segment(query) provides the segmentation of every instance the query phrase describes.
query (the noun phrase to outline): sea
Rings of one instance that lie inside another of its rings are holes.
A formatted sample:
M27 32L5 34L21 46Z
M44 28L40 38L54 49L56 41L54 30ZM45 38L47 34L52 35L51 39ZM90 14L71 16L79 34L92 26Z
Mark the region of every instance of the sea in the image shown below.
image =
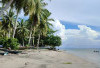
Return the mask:
M74 55L84 59L88 61L92 62L100 66L100 48L67 48L62 50L67 50L65 51Z

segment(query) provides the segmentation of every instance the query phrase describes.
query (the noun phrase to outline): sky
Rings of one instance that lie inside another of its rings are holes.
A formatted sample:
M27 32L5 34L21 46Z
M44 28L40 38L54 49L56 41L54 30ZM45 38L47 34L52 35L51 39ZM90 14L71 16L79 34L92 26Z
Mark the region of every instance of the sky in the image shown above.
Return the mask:
M49 22L52 23L54 27L53 29L56 30L60 30L55 33L55 35L56 35L60 36L62 40L62 46L59 48L100 48L100 21L100 0L51 0L51 2L46 0L44 1L48 2L48 6L46 8L52 13L51 18L54 18L55 20L55 22ZM29 16L24 17L23 11L21 11L19 17L21 18L28 19Z
M100 42L100 32L92 29L91 27L84 25L75 25L75 29L74 27L72 28L68 28L66 29L67 26L63 25L60 21L56 19L55 22L50 22L53 24L54 28L52 29L56 30L60 30L56 32L55 35L57 35L61 37L62 41L62 46L59 48L100 48L100 44L99 46Z
M83 24L96 26L100 26L100 18L99 20L100 16L100 0L53 0L50 2L49 3L47 8L52 12L52 16L51 17L61 20L68 21L75 23Z
M45 7L49 9L48 10L52 13L51 17L55 19L55 22L51 22L54 26L53 30L60 30L54 34L57 35L61 37L62 39L62 44L61 48L100 48L100 21L100 0L52 0L51 2L47 2L49 3L47 7Z

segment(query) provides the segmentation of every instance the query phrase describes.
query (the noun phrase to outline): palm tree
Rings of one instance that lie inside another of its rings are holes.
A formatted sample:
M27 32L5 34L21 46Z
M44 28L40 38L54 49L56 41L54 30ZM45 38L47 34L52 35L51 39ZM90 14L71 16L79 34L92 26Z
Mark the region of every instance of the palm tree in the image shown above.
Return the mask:
M35 29L40 22L40 14L42 7L42 1L44 0L35 0L35 7L33 13L31 14L29 19L30 19L31 22L32 20L30 32L29 43L30 45L30 41L32 36L32 30L34 30L33 34L34 32L35 34ZM34 34L33 35L34 37Z
M11 5L12 9L14 6L17 11L16 19L13 32L13 38L14 38L16 31L18 23L17 21L18 19L18 15L23 7L24 7L25 1L23 0L14 0L12 4Z
M4 15L2 21L2 29L5 30L8 35L9 39L10 38L12 29L13 29L13 25L14 17L14 12L10 9L8 13L8 10L6 14L8 15Z
M17 24L18 14L22 8L23 8L23 9L25 13L25 15L28 15L29 14L31 18L32 15L32 18L30 19L34 20L34 24L37 23L41 22L40 21L39 19L41 18L39 18L41 9L43 4L46 4L42 2L44 1L42 0L4 0L6 1L2 0L3 4L6 4L8 2L9 3L10 1L9 7L11 4L11 7L15 7L17 11L17 15L15 24L14 28L15 26L13 34L13 38L14 38L17 27ZM32 33L31 31L30 35ZM32 19L33 18L35 19Z
M38 37L37 48L38 50L40 38L41 34L42 35L46 36L48 29L51 24L50 25L49 21L55 21L53 19L49 19L49 18L51 14L47 9L42 9L40 17L40 23L38 27Z
M0 20L0 37L4 37L5 33L4 35L5 31L3 30L2 29L2 22Z
M44 17L44 19L42 15L43 15L46 13L44 12L43 11L44 8L47 4L43 1L45 0L4 0L6 1L2 0L5 5L7 2L10 2L10 6L16 8L17 12L16 21L14 27L13 34L13 38L14 38L16 31L18 23L17 24L18 15L21 9L23 9L25 13L25 15L28 15L29 13L29 18L31 22L32 20L30 28L30 31L29 44L32 36L32 31L33 33L33 38L34 36L34 35L36 27L38 27L38 26L43 24L44 23L40 24L40 21L43 20L43 22L46 22L45 18L46 20L46 14ZM45 23L45 25L46 25L46 24Z
M5 10L11 6L12 8L15 8L17 10L17 15L16 15L16 22L15 22L14 28L15 27L13 31L13 39L15 35L15 33L17 28L17 24L18 24L17 19L18 19L18 15L21 10L21 9L24 9L25 12L25 15L28 15L29 14L31 15L32 14L35 6L34 2L35 0L2 0L2 3L7 5L7 6L6 5L4 9L3 8L1 9L1 13L0 14L2 14L4 10ZM7 3L9 3L7 4ZM8 5L8 4L10 4Z
M35 14L37 14L35 13L40 11L39 10L40 5L39 7L40 3L40 0L17 0L19 1L15 0L13 5L12 6L14 5L16 8L17 12L17 16L18 18L18 14L22 8L23 8L23 9L25 13L24 15L28 15L28 13L30 17L34 15ZM14 30L13 37L14 37L16 31L17 25L17 19L16 17L16 22ZM31 38L32 31L31 31L30 32L30 36ZM33 24L32 23L31 29L32 30L32 28ZM32 19L31 21L33 21ZM38 19L38 18L37 17L37 19ZM37 10L38 10L38 11L37 11Z
M26 24L27 26L26 21L25 23L23 19L22 18L20 23L19 21L17 32L18 36L21 37L22 41L22 45L24 46L24 39L27 38L29 30L28 31Z
M0 17L2 15L4 11L8 9L13 1L14 0L3 0L1 2L4 4L6 4L3 9L2 7L0 11Z
M29 40L29 45L32 37L33 34L33 38L34 41L34 36L36 27L37 27L40 22L41 9L42 10L47 4L43 1L45 0L33 0L35 1L31 0L27 0L27 3L33 2L29 5L30 4L26 4L24 8L25 15L29 14L30 18L29 16L29 20L31 21L30 31ZM35 6L32 8L31 5ZM33 33L32 35L32 31ZM30 7L30 8L29 9L29 7ZM30 9L31 8L33 9ZM27 10L27 11L26 12L26 10ZM29 12L29 10L30 10L30 11Z
M13 17L15 17L14 13L12 9L10 9L8 13L7 11L6 19L7 18L9 22L8 27L9 25L9 27L8 31L9 29L8 34L9 32L8 36L10 39L11 34L12 29L13 31L13 25L15 18Z
M16 31L17 25L18 14L22 8L23 6L22 2L23 4L23 0L18 0L20 1L16 0L2 0L3 6L6 4L6 6L5 7L1 9L0 14L3 14L4 10L8 9L9 7L13 8L11 7L15 7L17 11L16 21L14 26L13 39Z
M9 21L7 21L4 17L2 23L2 28L0 29L2 29L4 33L3 33L6 38L8 34L9 29L8 31L9 27Z
M33 46L32 45L31 43L30 45L32 38L34 39L34 31L35 33L34 29L33 20L32 22L29 18L27 21L27 27L30 32L29 31L29 35L28 39L29 37L28 45L29 45ZM33 37L32 36L33 34ZM34 44L33 43L33 45L34 45Z

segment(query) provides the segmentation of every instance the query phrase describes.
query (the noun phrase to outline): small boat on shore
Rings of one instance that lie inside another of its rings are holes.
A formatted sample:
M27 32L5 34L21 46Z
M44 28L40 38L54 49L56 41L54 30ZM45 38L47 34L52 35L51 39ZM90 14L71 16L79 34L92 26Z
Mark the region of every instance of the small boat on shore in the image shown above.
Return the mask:
M4 55L3 54L5 55L9 53L13 54L17 54L23 52L21 51L15 51L4 49L0 49L2 51L3 51L5 52L0 54Z

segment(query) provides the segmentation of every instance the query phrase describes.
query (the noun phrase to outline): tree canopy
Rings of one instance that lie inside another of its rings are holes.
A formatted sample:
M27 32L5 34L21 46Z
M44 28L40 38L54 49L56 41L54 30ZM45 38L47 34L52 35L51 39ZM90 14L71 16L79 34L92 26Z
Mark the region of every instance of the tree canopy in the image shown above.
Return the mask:
M2 7L0 7L0 44L4 46L5 48L12 47L10 48L15 49L21 46L33 46L38 48L42 46L48 46L53 47L60 46L61 44L61 38L58 36L54 36L55 31L50 27L53 26L50 22L55 20L51 18L50 19L51 13L47 8L46 9L47 3L43 0L1 0L0 4L1 3L2 3ZM29 18L26 20L19 18L20 12L21 11L25 11L23 13L26 17L28 14Z

